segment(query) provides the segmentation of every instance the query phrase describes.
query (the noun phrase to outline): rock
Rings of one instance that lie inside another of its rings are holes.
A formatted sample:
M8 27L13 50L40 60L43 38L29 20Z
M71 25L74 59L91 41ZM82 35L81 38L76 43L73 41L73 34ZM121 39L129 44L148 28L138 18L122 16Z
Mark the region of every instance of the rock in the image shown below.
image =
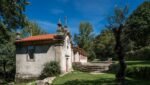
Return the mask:
M10 82L12 83L8 83L8 85L15 85L14 82Z
M36 81L36 85L51 85L53 80L57 77L48 77L42 80L38 80Z
M35 84L36 85L45 85L45 83L41 80L37 80Z

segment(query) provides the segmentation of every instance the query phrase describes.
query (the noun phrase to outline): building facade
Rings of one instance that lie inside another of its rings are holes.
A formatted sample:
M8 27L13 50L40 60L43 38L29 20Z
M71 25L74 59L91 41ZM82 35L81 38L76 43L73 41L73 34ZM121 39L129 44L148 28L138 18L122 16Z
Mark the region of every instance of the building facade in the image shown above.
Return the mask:
M59 62L61 71L61 73L65 73L73 70L72 67L72 63L75 62L81 62L79 61L87 62L87 60L82 60L81 58L82 54L81 56L81 52L79 56L78 57L75 53L74 55L74 49L72 49L71 40L70 34L66 29L62 28L61 24L59 22L58 26L58 30L59 32L55 34L47 34L34 36L30 36L26 38L16 40L15 45L16 43L16 80L19 79L30 79L37 78L40 76L45 64L52 61L56 61Z

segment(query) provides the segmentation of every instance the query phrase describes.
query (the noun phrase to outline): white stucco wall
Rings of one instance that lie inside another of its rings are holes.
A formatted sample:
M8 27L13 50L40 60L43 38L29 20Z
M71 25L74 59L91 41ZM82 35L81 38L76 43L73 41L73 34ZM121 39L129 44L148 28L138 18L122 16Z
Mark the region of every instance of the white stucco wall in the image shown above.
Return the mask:
M77 51L74 55L74 60L75 58L74 62L80 62L80 56L78 52Z
M87 57L82 55L80 55L80 62L83 63L87 63Z
M62 49L63 54L62 52L61 63L61 68L63 73L66 72L67 67L66 66L68 66L68 71L71 71L72 69L72 59L71 61L72 57L72 51L71 53L72 48L71 50L71 45L69 36L66 36L64 40L64 43ZM67 59L65 58L68 58L68 62L66 61ZM68 65L66 65L66 64L67 64Z
M68 65L68 71L71 71L72 69L72 52L70 41L70 39L67 35L64 40L64 43L61 45L51 45L51 46L49 45L35 46L35 51L34 56L35 56L34 60L30 61L28 61L27 57L28 55L27 50L27 46L23 47L19 49L17 47L16 56L16 77L18 78L22 78L24 79L34 77L38 77L41 73L44 67L44 64L51 61L58 61L60 64L61 69L60 67L62 73L65 73L66 71L66 64ZM66 63L66 54L68 57L68 62Z
M72 61L70 62L74 62L75 61L74 57L74 53L72 48L71 53L71 59Z
M16 56L16 73L18 76L19 77L27 78L30 77L38 77L41 73L42 69L43 71L44 65L44 64L48 62L56 60L55 59L55 53L54 46L45 45L43 46L35 46L34 60L28 60L28 56L29 56L27 52L26 54L27 48L28 47L24 47L20 49L18 49Z

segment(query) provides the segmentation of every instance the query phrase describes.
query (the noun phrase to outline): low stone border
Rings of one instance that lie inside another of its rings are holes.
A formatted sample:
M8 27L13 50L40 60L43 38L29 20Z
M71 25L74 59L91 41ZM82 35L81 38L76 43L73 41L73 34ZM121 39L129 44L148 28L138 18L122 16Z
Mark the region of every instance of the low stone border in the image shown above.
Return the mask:
M51 85L53 80L57 77L48 77L42 80L37 80L35 83L35 85Z

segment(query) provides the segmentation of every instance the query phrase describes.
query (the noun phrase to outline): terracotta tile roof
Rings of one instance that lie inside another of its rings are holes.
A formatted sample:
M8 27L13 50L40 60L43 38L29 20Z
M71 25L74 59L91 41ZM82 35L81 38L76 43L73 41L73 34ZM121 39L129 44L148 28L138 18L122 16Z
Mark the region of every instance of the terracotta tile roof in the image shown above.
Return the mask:
M20 40L16 40L16 43L23 42L35 41L46 40L50 40L55 39L56 35L57 34L46 34L42 35L32 36L25 38L24 38Z

